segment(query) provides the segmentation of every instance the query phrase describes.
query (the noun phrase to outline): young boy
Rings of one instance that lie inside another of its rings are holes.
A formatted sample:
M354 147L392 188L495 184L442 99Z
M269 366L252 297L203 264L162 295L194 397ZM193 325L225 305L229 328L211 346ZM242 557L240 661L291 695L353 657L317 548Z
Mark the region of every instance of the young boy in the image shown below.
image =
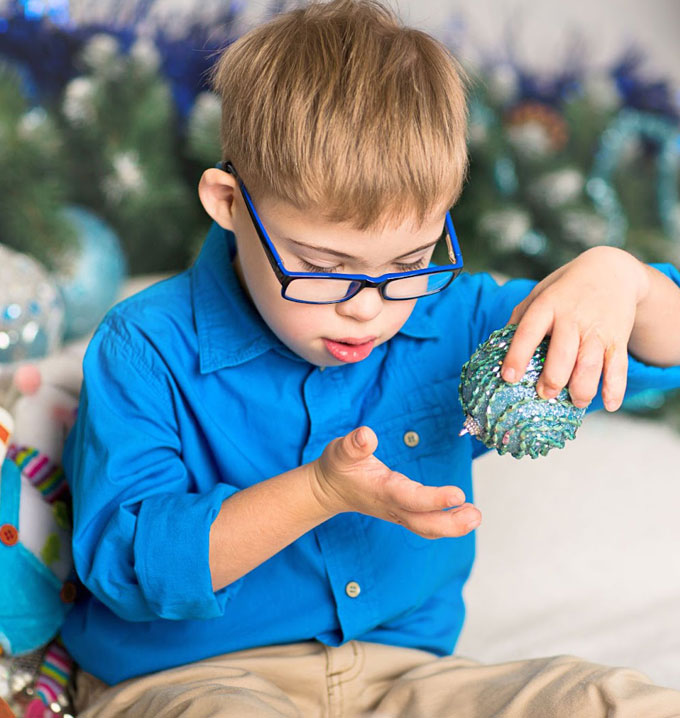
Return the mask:
M567 655L490 665L452 655L465 616L461 592L474 560L474 529L482 519L472 500L471 463L485 448L471 436L458 437L463 418L456 398L461 366L490 332L510 321L520 324L502 370L507 381L520 378L536 345L549 333L552 341L538 388L545 398L568 386L575 405L618 409L625 390L680 386L680 274L672 266L648 267L620 249L590 249L538 284L516 279L500 287L487 275L460 274L461 258L449 212L461 191L466 169L466 107L463 75L448 51L425 33L402 27L387 8L372 0L336 0L285 13L242 37L225 51L213 75L223 103L223 163L203 173L199 196L214 224L193 267L116 306L101 323L86 353L79 415L66 447L64 463L74 496L73 556L80 577L91 593L76 604L61 633L79 668L76 699L80 718L301 716L438 718L446 716L628 716L658 718L680 715L680 692L657 686L635 670L601 666ZM429 266L436 242L444 243L449 264Z

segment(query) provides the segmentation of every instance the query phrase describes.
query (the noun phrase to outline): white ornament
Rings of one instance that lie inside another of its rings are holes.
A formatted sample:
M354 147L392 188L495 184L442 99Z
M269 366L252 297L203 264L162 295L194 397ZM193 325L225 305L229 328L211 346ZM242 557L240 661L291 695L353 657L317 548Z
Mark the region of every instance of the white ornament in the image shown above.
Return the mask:
M615 80L608 75L604 74L595 74L585 79L584 84L585 95L594 106L605 111L611 111L617 109L621 104L621 96L616 85Z
M489 213L482 217L480 224L480 230L484 233L493 236L501 249L509 251L520 249L522 239L531 227L531 222L527 213L518 209L505 209Z
M72 124L77 125L91 124L96 118L95 103L96 87L94 82L91 78L85 77L77 77L69 82L65 90L63 104L63 111L65 116Z
M112 201L119 202L132 193L138 193L146 188L146 180L143 174L137 151L128 150L115 155L112 160L112 171L103 181L104 192Z
M53 122L43 107L35 107L23 115L19 120L17 124L17 133L18 137L37 146L45 157L52 155L59 149L60 141Z
M583 190L585 179L582 173L575 168L566 168L547 173L532 184L530 191L534 197L545 202L549 206L555 208L572 202L580 196Z
M487 127L483 124L478 122L471 122L468 126L468 140L471 146L477 146L481 145L486 141L488 134Z
M498 65L491 70L488 82L488 87L491 95L494 100L502 104L506 104L517 97L519 85L518 75L514 68L508 63L504 63Z
M18 124L18 132L21 137L25 139L30 139L39 135L42 131L48 121L48 115L44 108L40 107L35 107L22 116Z
M508 139L518 152L532 158L540 159L547 156L553 152L553 145L549 134L546 128L538 122L530 121L521 124L509 127L507 131Z
M106 70L114 62L119 59L120 49L118 41L111 35L104 33L100 33L95 35L88 41L83 50L81 57L87 66L95 70Z
M31 257L0 244L0 377L11 374L19 362L39 359L52 354L61 347L63 337L64 315L64 304L60 293L45 267Z
M194 152L206 161L220 155L219 139L220 135L221 113L221 101L215 93L205 91L198 94L188 120L188 132L189 142Z
M161 56L154 42L150 39L141 37L135 42L130 51L130 56L135 63L144 69L143 70L150 74L156 73L159 69L161 65Z
M606 220L595 213L581 210L568 210L561 215L561 225L566 237L587 247L591 247L601 245L606 243L608 227Z

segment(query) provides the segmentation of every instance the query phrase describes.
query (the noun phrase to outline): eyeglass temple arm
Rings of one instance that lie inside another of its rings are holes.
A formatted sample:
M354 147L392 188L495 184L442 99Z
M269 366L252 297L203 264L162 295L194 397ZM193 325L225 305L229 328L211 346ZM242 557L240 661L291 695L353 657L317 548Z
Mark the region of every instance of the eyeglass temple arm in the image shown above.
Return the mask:
M448 254L451 264L456 264L458 260L455 254L452 244L450 233L448 228L449 218L448 213L445 221L444 232L445 236L445 240Z

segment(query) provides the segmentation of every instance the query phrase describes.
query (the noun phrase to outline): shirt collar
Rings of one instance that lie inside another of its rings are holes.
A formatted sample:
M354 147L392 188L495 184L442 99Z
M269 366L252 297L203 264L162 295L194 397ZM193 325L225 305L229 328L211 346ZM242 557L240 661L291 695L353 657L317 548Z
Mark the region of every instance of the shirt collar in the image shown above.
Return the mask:
M414 338L423 339L437 338L440 334L437 324L432 316L432 312L438 299L442 298L438 295L433 295L432 297L422 298L418 300L411 314L398 333Z
M274 348L285 348L263 320L241 286L232 263L236 250L234 234L213 223L198 257L191 270L192 300L198 338L200 366L201 374L240 364L257 357Z
M236 249L234 234L213 222L200 253L191 270L191 285L193 308L198 338L200 367L201 374L238 365L274 349L292 357L297 358L275 335L261 317L241 286L232 264ZM417 302L410 316L398 333L411 337L421 339L438 337L437 325L430 314L437 297Z

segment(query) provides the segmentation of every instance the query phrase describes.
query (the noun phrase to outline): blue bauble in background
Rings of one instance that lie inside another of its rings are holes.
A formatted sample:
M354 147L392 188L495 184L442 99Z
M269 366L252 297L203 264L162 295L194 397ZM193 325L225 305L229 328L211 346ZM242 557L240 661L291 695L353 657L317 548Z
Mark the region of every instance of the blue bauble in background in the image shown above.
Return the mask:
M67 249L57 261L52 277L62 294L65 307L64 340L79 338L93 330L108 310L117 300L121 286L127 272L127 264L118 238L110 226L90 211L77 206L67 206L63 211L66 217L76 228L77 240L74 247Z

